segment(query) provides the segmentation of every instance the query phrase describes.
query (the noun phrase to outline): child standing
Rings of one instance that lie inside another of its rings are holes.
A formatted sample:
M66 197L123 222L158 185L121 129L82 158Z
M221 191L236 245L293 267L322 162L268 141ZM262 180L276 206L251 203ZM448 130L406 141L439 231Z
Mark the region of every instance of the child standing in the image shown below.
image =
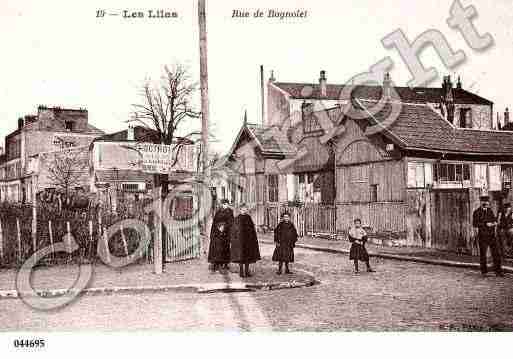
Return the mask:
M349 230L349 240L352 244L350 250L350 254L349 259L354 261L354 269L355 273L358 273L358 261L362 261L366 263L368 273L369 272L375 272L370 266L368 253L365 247L366 242L368 237L366 231L362 228L360 219L354 219L354 225Z
M290 215L286 212L282 214L282 220L275 229L274 234L274 241L276 245L272 258L272 260L279 263L277 274L281 276L282 272L283 263L285 263L285 274L291 274L289 267L289 263L294 261L294 248L298 238L297 232L292 222L290 222Z

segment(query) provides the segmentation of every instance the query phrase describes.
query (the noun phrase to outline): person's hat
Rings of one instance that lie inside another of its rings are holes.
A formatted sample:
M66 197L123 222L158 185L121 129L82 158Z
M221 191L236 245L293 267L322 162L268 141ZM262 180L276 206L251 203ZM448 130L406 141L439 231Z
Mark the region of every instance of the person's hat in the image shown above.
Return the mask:
M504 208L510 208L511 207L511 203L507 202L508 203L504 203L503 207L504 205Z
M226 199L222 199L221 202L221 204L229 204L229 201Z
M480 196L480 201L484 202L485 201L489 201L490 197L485 195L484 196Z

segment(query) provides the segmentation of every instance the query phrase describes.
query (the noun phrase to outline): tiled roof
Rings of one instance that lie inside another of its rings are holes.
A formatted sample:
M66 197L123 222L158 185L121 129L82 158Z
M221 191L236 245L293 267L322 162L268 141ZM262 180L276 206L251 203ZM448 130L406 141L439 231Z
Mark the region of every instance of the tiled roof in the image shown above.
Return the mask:
M408 149L439 151L444 151L453 153L502 155L513 156L513 132L488 130L464 129L454 127L431 107L427 105L402 104L399 116L383 133L397 142L399 146ZM391 105L386 105L383 110L372 116L375 120L382 124L386 121L391 110ZM364 101L358 102L367 109L371 109L376 102Z
M289 94L293 99L321 99L336 100L341 99L342 93L345 85L326 84L326 96L322 97L320 93L320 88L319 84L305 83L293 83L275 82L273 84ZM437 88L420 87L416 88L404 87L394 87L397 94L403 102L410 103L439 103L442 96L446 95L441 87ZM489 105L493 102L460 88L453 88L454 102L458 104L476 104ZM360 99L376 100L380 100L382 93L382 86L371 86L359 85L354 87L353 96Z
M268 154L284 155L291 154L295 153L296 149L289 141L286 136L286 132L282 131L276 126L265 126L254 124L247 124L246 127L251 133L261 147L261 151Z

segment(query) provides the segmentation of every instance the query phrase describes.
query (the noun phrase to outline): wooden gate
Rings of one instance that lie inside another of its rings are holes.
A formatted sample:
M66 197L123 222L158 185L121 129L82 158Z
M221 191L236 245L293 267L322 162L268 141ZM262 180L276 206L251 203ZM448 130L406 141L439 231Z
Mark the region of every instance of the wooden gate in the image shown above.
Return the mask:
M468 189L436 189L431 192L431 227L432 241L431 246L435 248L454 251L466 252L470 246L471 240L471 221L470 194Z
M190 221L194 213L193 195L177 197L174 201L171 215L180 225L168 228L165 247L166 249L166 262L180 261L197 258L201 255L201 244L200 225L194 221ZM191 225L188 225L189 220Z

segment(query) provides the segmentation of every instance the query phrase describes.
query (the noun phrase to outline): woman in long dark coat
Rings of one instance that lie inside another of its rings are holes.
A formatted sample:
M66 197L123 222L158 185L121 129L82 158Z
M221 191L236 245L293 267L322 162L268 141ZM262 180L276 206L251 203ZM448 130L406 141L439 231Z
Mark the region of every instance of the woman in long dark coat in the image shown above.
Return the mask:
M240 277L250 277L249 266L250 263L254 263L261 259L255 226L250 216L247 212L247 207L243 204L240 208L240 214L235 218L231 234L231 261L235 263L239 263Z
M232 209L228 207L228 200L222 200L222 207L215 214L211 229L209 250L208 257L208 262L212 264L212 270L214 271L221 267L227 268L230 261L230 234L234 219L233 213Z
M279 263L277 274L281 276L282 272L283 263L285 263L285 274L291 274L289 267L289 263L294 262L294 248L298 237L296 229L290 219L289 213L284 213L282 216L282 220L274 230L274 242L277 244L272 257L272 260Z
M368 237L366 231L362 228L360 219L354 219L354 225L349 230L348 237L349 235L349 240L352 244L351 245L349 259L354 261L354 269L355 273L358 273L358 261L362 261L366 263L368 273L369 272L374 272L370 265L369 260L369 256L365 246Z

